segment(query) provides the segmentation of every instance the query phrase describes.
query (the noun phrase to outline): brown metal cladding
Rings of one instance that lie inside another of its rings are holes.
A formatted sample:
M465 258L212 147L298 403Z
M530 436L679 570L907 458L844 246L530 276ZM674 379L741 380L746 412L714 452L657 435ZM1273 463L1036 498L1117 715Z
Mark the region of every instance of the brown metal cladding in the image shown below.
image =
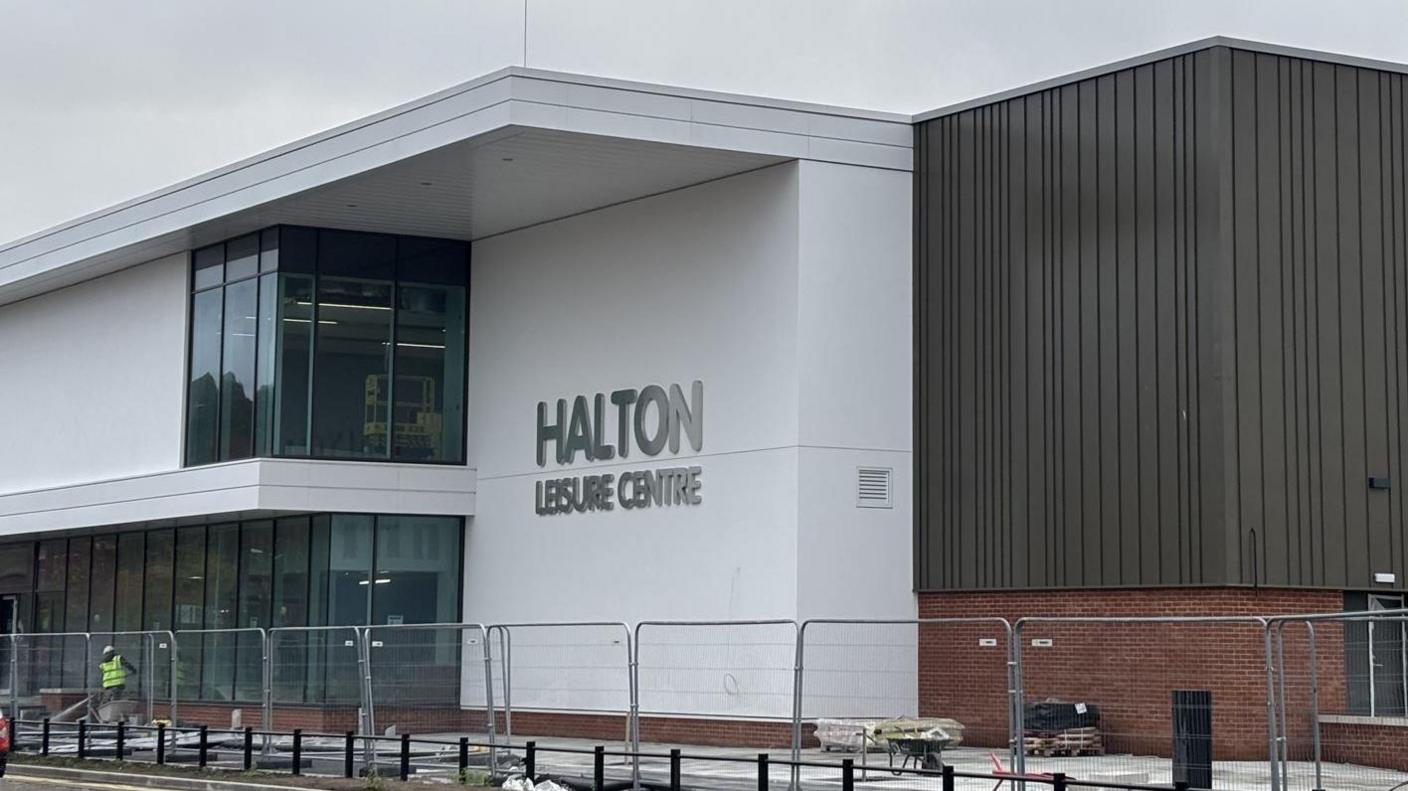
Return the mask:
M1395 572L1400 588L1408 568L1404 510L1393 489L1369 489L1370 476L1398 481L1408 456L1401 427L1408 408L1408 206L1405 193L1404 74L1216 46L941 116L916 126L916 588L923 590L1023 587L1255 584L1345 588L1373 586L1374 572Z

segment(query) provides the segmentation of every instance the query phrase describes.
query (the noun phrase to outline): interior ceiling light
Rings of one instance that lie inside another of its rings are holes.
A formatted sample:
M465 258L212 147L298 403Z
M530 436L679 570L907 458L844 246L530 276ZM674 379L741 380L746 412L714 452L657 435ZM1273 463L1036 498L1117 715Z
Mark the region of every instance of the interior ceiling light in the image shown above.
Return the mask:
M367 305L352 304L346 303L332 303L324 302L319 304L319 307L343 308L368 310L389 311L393 309L389 306ZM299 302L300 305L311 304Z

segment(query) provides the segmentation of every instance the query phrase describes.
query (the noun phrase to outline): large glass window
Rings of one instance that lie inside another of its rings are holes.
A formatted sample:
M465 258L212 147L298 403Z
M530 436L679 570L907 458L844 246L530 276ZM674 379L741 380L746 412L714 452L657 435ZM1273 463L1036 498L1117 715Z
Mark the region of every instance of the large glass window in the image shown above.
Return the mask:
M148 531L146 539L145 594L143 602L144 612L144 630L172 630L172 603L174 534L171 529Z
M458 241L280 226L194 252L190 376L187 410L187 464L194 465L259 455L347 459L391 459L410 462L463 462L468 244Z
M113 630L114 595L116 575L117 536L112 535L96 536L93 541L93 552L90 603L90 633L108 632Z
M236 626L237 578L239 555L239 524L224 524L210 527L208 532L205 597L205 629L229 629ZM233 689L236 639L229 632L205 635L202 663L202 698L209 700L233 700Z
M92 539L88 537L73 538L68 541L68 549L65 632L87 632L92 553ZM86 656L86 641L81 635L64 639L64 675L61 687L73 688L81 685L87 671Z
M274 402L272 456L308 456L310 447L308 418L311 397L313 333L313 277L304 275L288 274L277 277L279 292L275 371L278 385L274 394Z
M33 632L58 632L63 630L67 559L67 542L63 538L39 542L36 563L35 600L35 615Z
M66 614L65 631L74 632L83 632L88 630L88 612L92 548L92 539L86 537L70 539L68 543L69 560L67 574Z
M169 694L170 674L144 670L168 667L170 640L123 632L174 630L179 648L176 671L177 694L185 700L256 701L261 697L263 647L256 633L212 633L207 630L458 622L463 520L456 517L322 514L193 526L134 529L114 534L0 544L0 627L10 632L92 632L95 652L110 643L142 670L141 684L159 698ZM351 631L340 632L273 631L273 693L277 702L329 702L354 705L360 697L359 653L347 644ZM411 657L405 681L425 695L445 697L456 695L460 646L455 636L409 629L378 638L397 650L377 652L377 664ZM77 687L97 666L85 660L85 640L53 637L31 642L27 682L48 687ZM403 669L386 665L378 673L391 679ZM9 641L0 640L0 660L7 661Z
M219 460L218 428L220 401L220 364L223 302L221 290L217 289L198 293L193 296L191 319L190 373L187 396L186 457L188 465L205 464Z
M121 534L118 538L116 589L114 605L113 631L138 631L142 629L143 572L145 557L144 534L139 532Z
M146 534L146 561L144 571L143 630L172 630L172 604L174 560L174 534L172 529L153 530ZM170 641L165 639L152 639L145 642L143 658L154 668L170 666ZM152 694L161 697L170 696L170 674L152 672L149 677L152 684Z
M246 522L242 528L238 586L238 629L267 629L269 625L269 614L272 603L272 573L274 546L272 521ZM263 686L262 671L263 654L259 634L254 632L240 632L235 635L237 656L235 698L241 700L260 700Z
M257 320L258 280L249 279L228 285L224 290L224 322L220 414L220 459L246 458L253 455L255 357Z
M378 519L374 579L372 624L427 623L454 622L458 611L460 556L460 521L455 518L424 516L383 516Z
M176 542L173 622L177 630L197 630L203 628L206 551L205 526L180 528L176 533ZM177 663L178 696L188 699L196 698L200 689L200 672L202 665L203 639L182 641Z
M391 286L387 283L320 276L318 290L315 380L313 456L336 458L383 458L387 457L389 381L392 331Z

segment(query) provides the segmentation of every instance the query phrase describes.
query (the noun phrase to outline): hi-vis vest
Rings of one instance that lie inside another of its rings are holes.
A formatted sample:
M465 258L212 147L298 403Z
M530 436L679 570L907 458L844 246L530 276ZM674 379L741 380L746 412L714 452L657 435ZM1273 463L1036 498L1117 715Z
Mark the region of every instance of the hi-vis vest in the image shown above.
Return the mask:
M108 689L125 685L127 678L127 672L122 663L122 658L120 654L114 654L111 659L100 663L99 667L102 675L102 689Z

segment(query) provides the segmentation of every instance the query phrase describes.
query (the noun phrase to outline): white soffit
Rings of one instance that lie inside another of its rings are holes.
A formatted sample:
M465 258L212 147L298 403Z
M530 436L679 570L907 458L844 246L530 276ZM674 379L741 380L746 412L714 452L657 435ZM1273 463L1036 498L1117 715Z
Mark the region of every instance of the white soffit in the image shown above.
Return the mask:
M284 222L474 239L794 159L809 159L907 171L912 168L912 130L907 116L641 84L513 67L288 145L0 247L0 305L263 226Z

